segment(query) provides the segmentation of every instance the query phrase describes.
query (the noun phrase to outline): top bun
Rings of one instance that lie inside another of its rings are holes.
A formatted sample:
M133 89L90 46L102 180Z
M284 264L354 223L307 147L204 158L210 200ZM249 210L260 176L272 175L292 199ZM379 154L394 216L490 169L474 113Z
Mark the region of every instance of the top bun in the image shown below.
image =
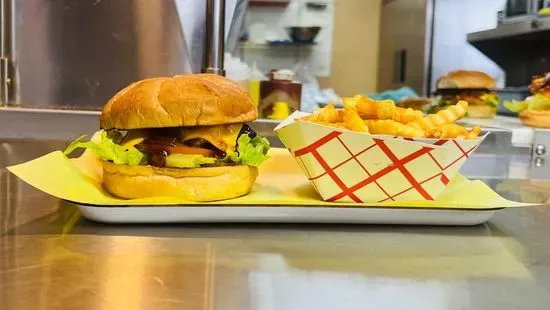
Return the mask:
M483 72L477 71L473 71L458 70L449 72L445 75L440 77L437 81L436 89L462 89L460 88L469 89L493 89L496 87L496 83L494 79L490 76Z
M190 74L171 77L162 77L147 79L133 83L117 93L105 106L100 118L100 128L105 129L131 129L193 126L214 125L237 123L243 123L255 120L258 116L257 107L245 90L235 83L224 77L212 74Z

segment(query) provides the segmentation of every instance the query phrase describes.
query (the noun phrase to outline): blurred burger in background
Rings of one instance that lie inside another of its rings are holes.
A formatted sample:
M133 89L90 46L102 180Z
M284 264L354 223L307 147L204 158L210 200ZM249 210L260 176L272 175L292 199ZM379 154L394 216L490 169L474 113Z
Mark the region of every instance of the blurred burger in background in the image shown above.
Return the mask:
M504 102L505 107L511 111L519 113L519 117L523 124L529 126L541 128L550 128L550 73L546 73L545 75L535 76L532 80L529 89L533 95L528 97L523 101Z
M455 105L458 101L463 100L468 102L468 117L477 118L492 118L496 113L499 101L495 91L496 81L490 76L483 72L477 71L456 70L449 72L445 75L440 77L436 84L437 90L435 94L439 96L439 100L435 101L429 109L428 113L434 113L451 105Z
M397 106L403 108L411 108L415 110L425 111L426 108L429 107L432 101L430 98L416 97L412 98L407 98L400 100L396 103Z

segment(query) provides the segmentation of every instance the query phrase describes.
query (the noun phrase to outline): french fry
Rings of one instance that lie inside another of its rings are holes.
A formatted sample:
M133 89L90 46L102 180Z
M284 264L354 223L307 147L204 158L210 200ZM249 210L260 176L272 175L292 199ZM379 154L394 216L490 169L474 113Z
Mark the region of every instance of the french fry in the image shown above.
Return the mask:
M364 121L367 125L371 134L383 134L396 136L400 136L414 138L419 138L424 137L424 131L415 127L392 120L366 120Z
M468 134L466 137L466 139L474 139L478 137L481 131L481 127L479 126L475 126Z
M333 104L328 104L325 109L321 109L318 116L321 121L332 123L341 121L338 110L336 109L335 108Z
M465 101L459 101L456 105L450 106L444 110L440 110L440 111L434 114L430 114L425 117L412 122L407 123L410 125L421 129L428 130L440 125L454 122L459 119L463 117L467 111L468 107L468 103Z
M411 122L421 119L424 117L424 113L421 111L415 110L411 108L403 108L397 107L394 114L392 118L393 120L398 122L405 123L405 124Z
M364 120L365 124L367 124L370 133L373 134L384 134L396 136L398 135L398 127L403 124L400 123L392 120L375 120L372 119L368 120Z
M450 124L445 124L439 125L426 131L426 136L429 138L437 138L441 139L448 138L461 138L459 137L465 138L469 133L467 129L459 125L452 123L448 123Z
M341 122L342 120L340 111L336 109L335 108L333 104L328 104L326 107L319 109L312 114L304 117L301 119L308 121L315 122L319 122L332 123Z
M477 138L481 130L480 126L476 126L470 131L463 127L456 124L452 123L450 124L443 124L431 129L426 131L426 135L428 138L451 139L473 139Z
M344 112L344 123L347 129L360 132L369 133L369 129L368 127L354 109L346 109Z
M381 101L376 101L376 113L377 119L383 120L386 119L392 119L394 116L396 112L397 108L394 103L393 100L385 100Z
M399 122L405 123L417 120L424 116L422 112L414 110L410 108L407 109L396 107L395 103L391 100L376 101L364 96L356 96L352 98L344 98L344 108L355 108L364 119L379 119L377 120L392 119Z
M391 100L376 101L367 97L363 96L354 96L355 102L355 108L360 115L364 119L392 119L395 113L396 107L393 101Z
M408 108L397 108L392 100L377 101L361 95L343 98L344 109L336 109L332 103L301 119L337 128L344 128L358 132L415 138L464 139L474 139L478 137L481 129L478 125L470 131L454 122L465 115L468 105L466 101L460 101L455 105L425 117L423 112Z
M344 97L343 99L342 97L343 104L345 109L351 108L355 109L356 104L357 102L357 98L355 97Z
M358 95L353 98L355 103L354 107L358 113L360 113L363 118L370 118L368 119L376 118L376 106L375 101L367 97L366 97Z

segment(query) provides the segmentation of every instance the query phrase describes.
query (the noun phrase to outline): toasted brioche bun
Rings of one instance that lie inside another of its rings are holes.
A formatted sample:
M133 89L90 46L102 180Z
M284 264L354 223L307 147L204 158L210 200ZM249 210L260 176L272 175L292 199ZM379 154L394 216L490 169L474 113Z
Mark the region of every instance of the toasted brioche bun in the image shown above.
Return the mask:
M496 113L496 109L494 106L488 105L468 105L468 117L475 118L492 118L494 117Z
M550 128L550 111L524 111L519 113L519 117L521 121L524 125L533 127L542 128Z
M104 187L112 194L119 197L128 199L152 197L177 197L185 200L201 202L208 201L214 201L235 198L249 193L258 174L257 168L244 165L185 169L169 168L160 168L149 166L132 166L116 164L102 160L103 168L103 177Z
M449 72L445 75L440 77L437 81L436 87L439 89L455 89L459 88L470 89L493 89L496 87L496 83L494 79L490 76L485 73L478 71L473 71L457 70Z
M128 129L215 125L234 123L243 123L255 120L258 116L257 107L244 89L235 83L224 77L212 74L190 74L171 77L152 78L133 83L116 94L105 106L100 118L100 128L105 129Z

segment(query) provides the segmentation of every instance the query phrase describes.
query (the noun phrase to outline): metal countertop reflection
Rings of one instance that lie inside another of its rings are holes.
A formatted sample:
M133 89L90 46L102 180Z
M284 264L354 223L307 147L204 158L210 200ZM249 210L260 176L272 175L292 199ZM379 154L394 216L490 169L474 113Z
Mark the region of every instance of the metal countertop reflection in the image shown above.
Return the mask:
M543 206L499 211L488 224L471 227L457 227L271 224L255 225L216 224L172 225L104 225L82 219L75 207L31 188L2 168L0 172L0 309L324 309L505 309L547 309L550 299L550 210ZM485 182L508 198L539 203L546 203L550 196L550 182L486 178ZM1 158L2 167L31 159L64 146L65 142L23 141L3 141Z

